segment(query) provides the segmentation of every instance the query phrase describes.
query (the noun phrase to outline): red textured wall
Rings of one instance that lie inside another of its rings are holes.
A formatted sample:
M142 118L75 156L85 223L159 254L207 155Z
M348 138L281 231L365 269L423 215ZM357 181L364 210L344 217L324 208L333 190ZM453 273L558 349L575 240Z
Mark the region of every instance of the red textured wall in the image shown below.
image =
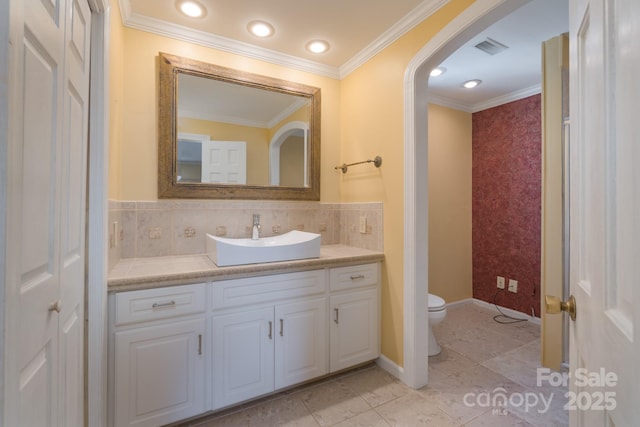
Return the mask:
M540 317L540 294L541 174L541 95L526 98L472 114L472 237L473 297L492 303L497 291L496 276L504 276L507 282L511 278L518 281L518 290L516 294L506 291L499 294L496 300L498 305L530 314L533 306L536 316Z

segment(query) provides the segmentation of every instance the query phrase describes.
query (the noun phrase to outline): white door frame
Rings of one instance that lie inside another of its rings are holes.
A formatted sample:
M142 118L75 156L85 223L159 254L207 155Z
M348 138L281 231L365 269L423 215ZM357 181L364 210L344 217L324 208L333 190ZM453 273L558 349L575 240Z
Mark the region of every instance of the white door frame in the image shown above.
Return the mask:
M436 34L413 58L405 71L404 86L404 272L404 354L403 367L397 373L402 381L413 388L420 388L428 383L428 351L427 347L428 321L427 311L428 275L428 216L427 148L428 144L427 119L428 88L426 83L431 70L473 36L531 0L477 0Z
M88 322L86 327L87 391L85 398L87 413L86 426L105 426L107 410L107 288L108 250L105 242L108 242L108 145L109 65L110 13L109 0L88 0L92 12L90 106L89 120L90 124L89 145L88 192L87 235L87 274L86 293Z

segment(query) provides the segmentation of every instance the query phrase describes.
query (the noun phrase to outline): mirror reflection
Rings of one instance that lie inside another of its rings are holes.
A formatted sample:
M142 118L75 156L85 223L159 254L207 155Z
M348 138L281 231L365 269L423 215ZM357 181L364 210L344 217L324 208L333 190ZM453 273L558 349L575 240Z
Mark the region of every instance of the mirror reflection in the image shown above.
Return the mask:
M256 88L187 74L178 73L177 116L178 147L177 162L177 181L261 186L276 185L299 187L308 186L308 133L310 113L310 101L306 97Z
M267 77L167 54L159 53L159 157L158 194L160 198L223 198L319 200L320 164L320 90L306 85Z

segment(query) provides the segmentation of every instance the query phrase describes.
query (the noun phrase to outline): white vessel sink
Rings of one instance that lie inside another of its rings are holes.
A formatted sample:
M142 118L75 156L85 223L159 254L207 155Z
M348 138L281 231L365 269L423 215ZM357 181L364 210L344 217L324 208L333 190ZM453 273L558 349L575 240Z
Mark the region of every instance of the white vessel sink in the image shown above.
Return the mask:
M266 237L255 240L248 238L240 238L236 239L219 237L210 234L206 234L206 250L207 254L217 266L225 266L284 261L313 258L318 258L320 254L320 247L321 235L319 234L294 230L284 234L270 237Z

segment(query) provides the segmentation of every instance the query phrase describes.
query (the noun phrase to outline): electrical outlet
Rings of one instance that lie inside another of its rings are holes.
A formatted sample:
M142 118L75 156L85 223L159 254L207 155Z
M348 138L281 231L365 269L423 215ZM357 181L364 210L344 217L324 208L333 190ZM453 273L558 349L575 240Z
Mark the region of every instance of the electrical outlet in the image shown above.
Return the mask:
M367 220L366 216L360 216L359 221L359 233L364 234L368 233L367 232Z
M513 279L509 279L508 290L509 291L515 293L517 293L517 289L518 283L517 281Z
M500 289L504 289L505 287L505 278L501 276L497 276L497 288Z

